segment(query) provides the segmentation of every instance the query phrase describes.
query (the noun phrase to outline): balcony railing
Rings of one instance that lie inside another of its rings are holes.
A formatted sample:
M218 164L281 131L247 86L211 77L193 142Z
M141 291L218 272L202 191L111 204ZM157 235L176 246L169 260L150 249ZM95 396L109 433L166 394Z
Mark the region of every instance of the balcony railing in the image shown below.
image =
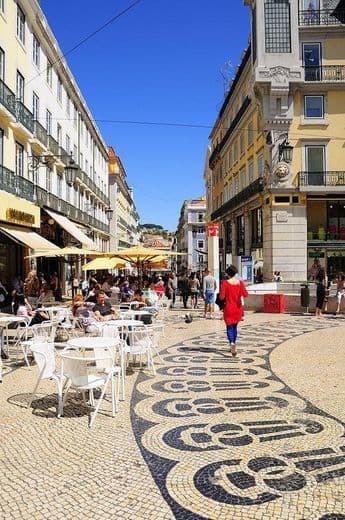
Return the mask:
M245 202L258 193L262 192L264 188L264 183L262 178L258 178L237 194L225 203L214 212L213 212L211 216L211 220L215 220L225 214L234 209L241 204Z
M325 186L329 187L334 186L345 186L345 171L327 171L313 172L301 171L298 175L300 187L313 186Z
M345 82L345 65L324 65L320 66L304 66L305 76L305 81L324 82Z
M51 152L56 156L60 155L59 154L59 145L57 141L50 135L48 135L48 147Z
M32 133L34 133L34 122L33 115L26 107L22 102L17 100L16 105L16 116L18 121L24 126Z
M110 202L108 196L103 193L99 187L97 187L95 183L83 170L79 169L77 176L83 184L84 184L94 193L108 206L109 206Z
M60 146L59 149L59 158L62 163L66 166L68 165L71 158L70 154L69 156L68 154L63 147Z
M340 25L345 23L345 9L337 9L336 11L327 9L322 10L314 9L310 9L306 10L299 11L299 26L317 26Z
M34 124L34 134L37 139L46 146L47 146L48 142L48 137L46 129L37 121L35 119Z
M34 203L35 199L35 188L34 183L27 179L21 176L17 175L12 171L3 166L0 166L0 189L17 196L22 197Z
M7 86L1 79L0 82L0 103L11 113L15 116L16 116L16 102L15 95Z

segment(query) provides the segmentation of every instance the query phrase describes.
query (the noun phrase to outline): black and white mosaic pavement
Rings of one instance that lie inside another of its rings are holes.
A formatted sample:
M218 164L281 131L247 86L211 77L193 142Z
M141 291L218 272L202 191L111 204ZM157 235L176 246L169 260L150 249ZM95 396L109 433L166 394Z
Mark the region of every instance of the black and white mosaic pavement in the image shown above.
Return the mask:
M306 317L296 317L287 320L243 326L240 332L237 357L232 358L224 332L207 334L189 339L161 351L164 364L157 364L157 376L153 378L143 373L139 374L132 399L132 424L137 443L159 489L177 519L252 519L284 518L300 520L328 520L345 519L345 448L344 423L317 408L289 387L273 373L269 358L271 352L287 339L311 332L331 326L327 320L317 320Z

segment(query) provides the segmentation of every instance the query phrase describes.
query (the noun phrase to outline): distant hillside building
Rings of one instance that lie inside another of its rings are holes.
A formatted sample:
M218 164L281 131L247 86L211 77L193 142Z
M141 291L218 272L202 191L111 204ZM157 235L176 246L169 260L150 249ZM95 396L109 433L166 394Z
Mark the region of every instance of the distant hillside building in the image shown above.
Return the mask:
M186 256L177 257L177 270L180 271L186 269L189 273L201 271L207 266L207 245L205 220L206 210L206 196L184 201L181 209L178 227L176 233L176 251L186 253Z

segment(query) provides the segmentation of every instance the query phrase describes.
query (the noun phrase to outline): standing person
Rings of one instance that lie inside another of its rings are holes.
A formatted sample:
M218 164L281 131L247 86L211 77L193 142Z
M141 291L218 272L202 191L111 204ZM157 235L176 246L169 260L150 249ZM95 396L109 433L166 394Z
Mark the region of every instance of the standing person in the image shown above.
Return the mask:
M205 271L205 276L203 280L203 290L205 302L204 316L206 319L208 314L211 319L213 318L215 298L215 292L217 288L217 284L215 279L207 268Z
M75 297L78 291L79 287L79 277L76 275L74 275L72 279L72 300Z
M188 299L189 293L189 285L186 273L182 273L178 281L178 287L182 297L183 302L183 306L186 310L187 306Z
M170 293L172 301L172 303L171 307L173 308L175 305L176 296L177 284L178 284L176 274L173 272L171 272L169 276L168 282L168 286L170 289Z
M193 309L197 308L198 295L200 287L200 283L198 277L197 279L196 273L192 273L189 280L189 287L191 298L191 305Z
M345 274L341 272L339 272L337 278L337 289L336 293L337 299L337 308L336 312L337 314L340 312L341 304L342 299L345 298Z
M325 274L323 269L320 269L319 272L316 277L316 303L315 316L319 318L320 317L322 316L322 311L324 303L326 292L325 283L324 285Z
M35 307L40 293L40 287L39 280L36 274L36 270L34 269L29 272L24 284L24 294L31 307Z
M237 326L243 315L242 301L242 297L247 297L248 293L244 284L243 281L236 279L237 270L235 266L232 265L227 268L226 272L229 278L221 283L220 299L225 301L225 305L223 311L223 316L227 329L227 335L230 345L231 353L233 357L237 354L236 348L237 332Z

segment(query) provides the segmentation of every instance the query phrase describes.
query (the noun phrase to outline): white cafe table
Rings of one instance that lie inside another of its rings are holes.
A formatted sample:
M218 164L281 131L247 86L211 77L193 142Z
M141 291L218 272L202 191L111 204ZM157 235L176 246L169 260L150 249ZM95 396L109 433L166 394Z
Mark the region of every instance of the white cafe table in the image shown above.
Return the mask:
M83 349L106 348L112 348L118 346L119 339L115 337L113 338L109 337L91 336L83 336L85 337L74 338L67 341L67 345L71 347Z
M16 316L12 315L8 315L2 314L4 315L0 315L0 325L2 325L5 327L6 335L6 341L7 355L9 352L9 345L8 330L8 326L10 323L21 322L23 322L22 323L26 321L25 317Z

